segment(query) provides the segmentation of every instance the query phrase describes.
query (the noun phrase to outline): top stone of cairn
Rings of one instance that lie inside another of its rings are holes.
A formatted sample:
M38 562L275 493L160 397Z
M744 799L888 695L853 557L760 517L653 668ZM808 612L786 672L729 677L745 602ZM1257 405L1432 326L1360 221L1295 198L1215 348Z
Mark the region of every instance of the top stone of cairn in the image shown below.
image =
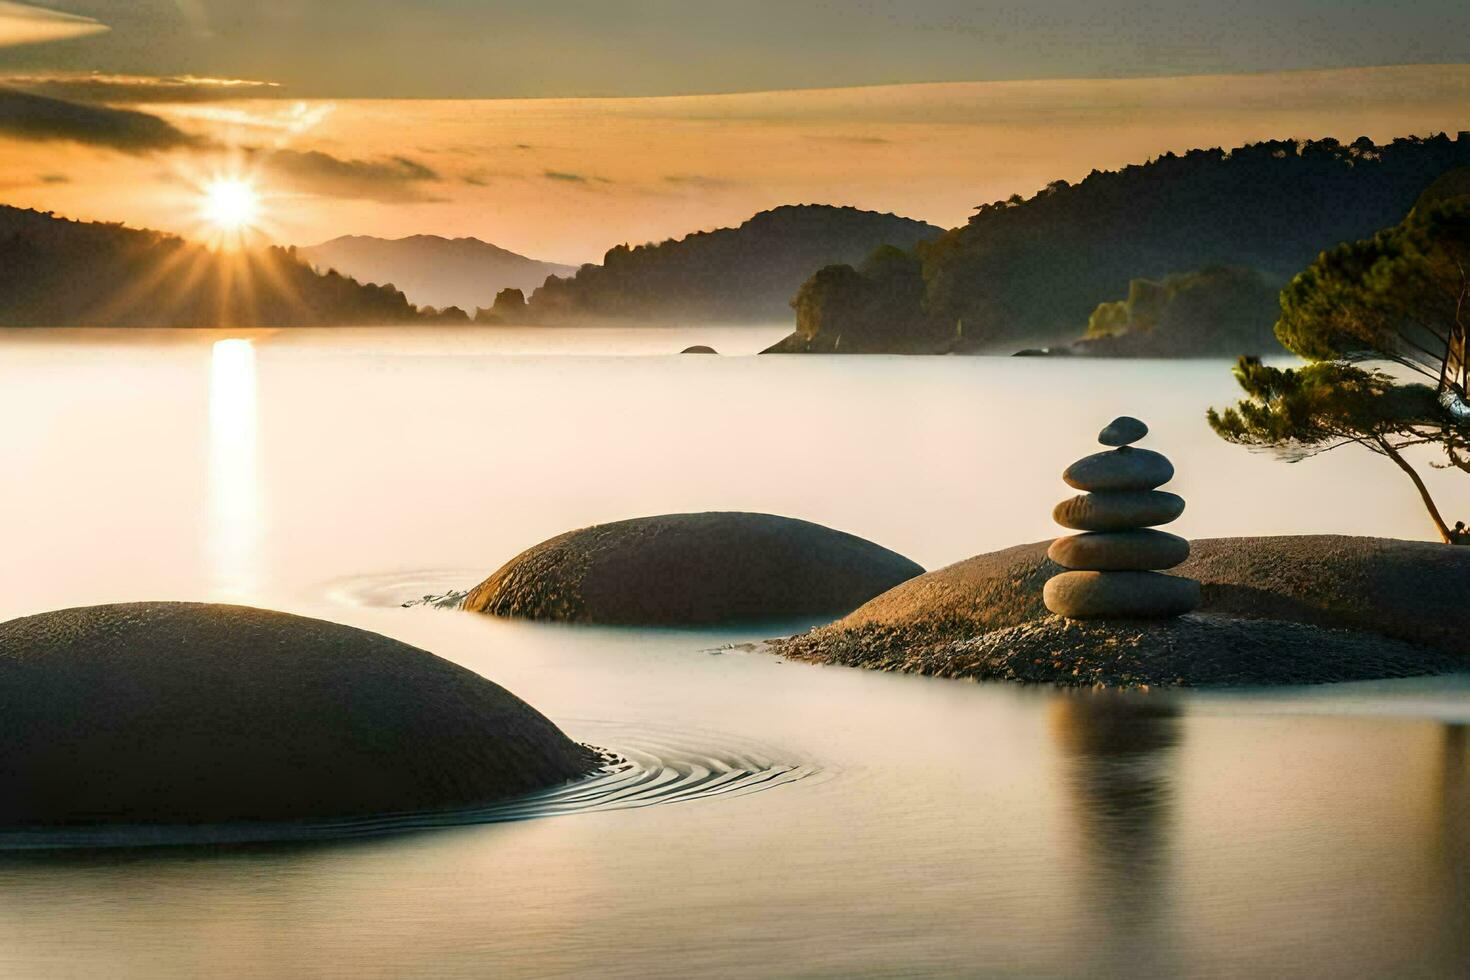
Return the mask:
M1098 441L1103 445L1113 447L1129 446L1145 437L1149 430L1146 424L1133 417L1123 416L1115 419L1100 431Z

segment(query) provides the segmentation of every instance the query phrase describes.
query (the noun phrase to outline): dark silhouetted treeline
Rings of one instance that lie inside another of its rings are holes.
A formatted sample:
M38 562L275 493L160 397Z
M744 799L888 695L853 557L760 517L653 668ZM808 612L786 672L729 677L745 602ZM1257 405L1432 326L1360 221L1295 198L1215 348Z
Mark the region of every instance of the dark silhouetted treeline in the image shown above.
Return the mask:
M1367 236L1404 218L1426 187L1447 171L1470 164L1470 132L1457 137L1405 138L1380 147L1363 137L1348 145L1334 140L1261 142L1230 150L1195 150L1110 172L1094 172L1076 185L1057 180L1028 201L1017 197L980 207L968 223L914 249L907 264L888 256L879 266L821 270L797 291L797 332L773 349L784 351L901 352L974 351L1075 340L1099 304L1115 300L1132 280L1161 280L1170 275L1222 265L1248 267L1283 282L1309 264L1321 250Z
M1285 282L1255 270L1233 267L1214 267L1194 272L1168 276L1160 280L1135 279L1129 284L1127 298L1097 306L1089 320L1086 335L1068 349L1073 353L1115 357L1237 357L1243 353L1260 355L1285 353L1273 330L1280 312L1279 293Z
M293 251L273 247L234 252L215 252L175 236L113 224L70 221L42 212L0 206L0 326L198 327L306 326L424 322L421 314L392 286L366 286L335 273L319 274L297 259Z
M825 264L857 262L880 245L889 244L908 249L943 232L935 226L893 215L825 205L792 205L761 212L738 227L692 234L681 239L631 247L620 245L607 252L602 265L584 265L571 279L550 278L529 299L529 314L540 322L553 323L593 319L627 319L720 322L766 322L789 318L789 299L804 279Z

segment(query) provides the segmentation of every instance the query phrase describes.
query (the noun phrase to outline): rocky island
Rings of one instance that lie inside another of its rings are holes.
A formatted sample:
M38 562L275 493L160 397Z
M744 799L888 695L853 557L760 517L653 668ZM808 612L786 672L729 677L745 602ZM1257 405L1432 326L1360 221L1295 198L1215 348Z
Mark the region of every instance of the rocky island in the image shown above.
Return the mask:
M1066 483L1089 492L1057 506L1057 522L1084 533L972 558L903 583L828 626L769 643L771 651L795 660L962 678L1005 680L1073 686L1127 687L1296 684L1409 676L1469 669L1470 550L1428 543L1341 536L1251 537L1188 541L1155 529L1183 511L1183 499L1156 489L1174 475L1172 465L1161 455L1131 447L1147 430L1137 419L1121 418L1102 431L1101 441L1120 448L1083 459L1066 470Z

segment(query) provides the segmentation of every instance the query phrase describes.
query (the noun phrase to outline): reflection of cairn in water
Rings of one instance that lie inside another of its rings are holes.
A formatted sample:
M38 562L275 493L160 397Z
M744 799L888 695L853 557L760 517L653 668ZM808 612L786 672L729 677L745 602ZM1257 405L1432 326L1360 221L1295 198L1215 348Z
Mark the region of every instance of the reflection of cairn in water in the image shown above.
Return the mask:
M1444 724L1442 735L1438 805L1439 825L1436 840L1440 873L1441 892L1434 906L1442 910L1440 933L1442 945L1439 954L1448 975L1463 969L1463 964L1470 962L1470 932L1464 925L1464 910L1470 903L1470 726L1463 724Z
M1178 708L1154 696L1087 693L1057 695L1050 707L1051 732L1068 762L1067 784L1087 879L1097 894L1087 896L1086 904L1105 918L1111 942L1123 944L1112 951L1123 958L1140 955L1139 948L1162 954L1169 944L1163 940L1138 942L1141 932L1157 926L1169 903L1163 892L1173 797L1171 755L1179 740Z
M1058 538L1047 552L1051 559L1068 570L1046 581L1043 597L1049 611L1068 618L1168 618L1194 610L1200 603L1200 585L1193 580L1159 573L1184 561L1191 551L1188 540L1153 528L1174 521L1185 509L1182 497L1156 489L1173 478L1174 468L1164 455L1132 445L1146 435L1149 428L1136 418L1119 417L1100 432L1099 443L1116 448L1079 459L1062 474L1065 482L1084 493L1058 504L1053 515L1058 524L1084 533Z

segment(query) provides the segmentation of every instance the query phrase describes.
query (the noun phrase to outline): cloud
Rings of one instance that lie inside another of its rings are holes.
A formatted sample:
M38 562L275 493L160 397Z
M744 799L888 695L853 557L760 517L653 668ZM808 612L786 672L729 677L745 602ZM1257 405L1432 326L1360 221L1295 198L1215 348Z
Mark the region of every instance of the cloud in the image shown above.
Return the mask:
M72 101L132 104L162 102L197 102L274 96L279 93L280 86L276 82L186 75L161 76L54 71L44 71L0 76L0 86Z
M68 141L137 153L200 145L199 139L184 132L159 117L138 111L83 104L7 89L0 89L0 136L36 141Z
M50 173L38 175L37 179L43 184L51 185L71 183L71 178L64 174Z
M555 181L586 184L590 183L609 184L613 182L609 179L597 176L587 175L571 172L551 170L545 170L542 175L547 179Z
M815 141L857 145L877 145L890 144L891 140L883 137L854 135L806 135L806 139Z
M136 110L67 101L38 94L0 88L0 136L33 141L66 141L135 153L178 149L216 155L224 149L219 144L184 132L160 117ZM436 171L414 159L399 155L374 160L344 159L316 150L249 147L239 151L250 163L258 165L270 182L284 189L323 196L391 202L431 199L424 186L442 180Z
M408 157L396 156L375 160L342 159L320 151L270 150L256 149L246 153L259 167L269 182L316 195L378 201L388 203L431 199L422 185L441 181L441 176L436 171Z
M729 179L697 174L672 174L662 177L664 182L672 185L702 189L718 189L733 186L736 182Z
M56 41L92 35L108 31L107 26L91 18L64 13L21 3L0 1L0 48Z

